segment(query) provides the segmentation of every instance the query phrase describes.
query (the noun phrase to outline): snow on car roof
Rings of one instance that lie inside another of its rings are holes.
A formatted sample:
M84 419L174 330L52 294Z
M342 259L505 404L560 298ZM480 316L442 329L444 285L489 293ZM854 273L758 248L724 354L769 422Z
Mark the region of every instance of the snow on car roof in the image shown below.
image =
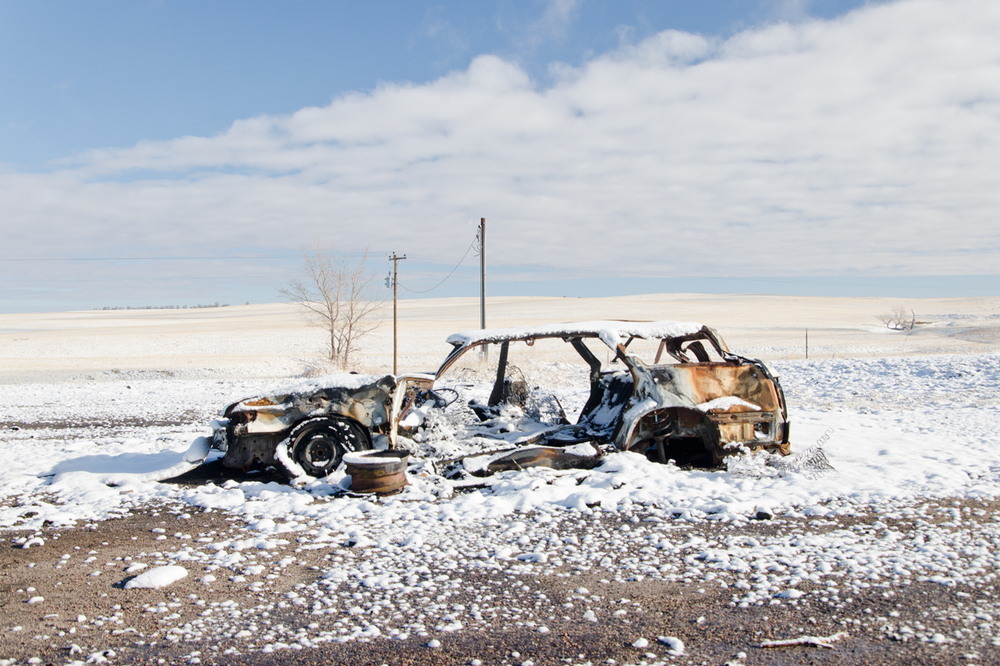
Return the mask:
M448 337L448 342L456 347L472 345L485 342L492 343L533 338L578 336L598 337L612 348L632 337L651 339L668 338L695 334L705 327L701 324L690 322L660 321L652 322L616 321L586 321L580 322L509 328L485 329L455 333Z

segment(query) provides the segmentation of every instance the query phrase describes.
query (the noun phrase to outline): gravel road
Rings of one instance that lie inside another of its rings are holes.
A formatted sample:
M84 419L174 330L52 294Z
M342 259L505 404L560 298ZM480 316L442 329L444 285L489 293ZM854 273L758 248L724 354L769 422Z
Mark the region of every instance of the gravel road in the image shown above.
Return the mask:
M739 603L741 590L729 576L705 576L703 559L693 558L672 581L622 573L635 561L657 561L648 539L606 538L592 550L614 561L595 567L537 567L515 560L505 570L478 568L474 558L421 566L421 593L394 598L395 606L365 597L378 591L340 591L323 582L332 567L364 567L365 547L309 542L307 533L263 549L251 543L246 548L268 556L257 578L199 560L199 554L248 536L238 517L179 504L146 508L123 517L72 528L39 529L26 549L24 532L6 532L0 555L0 654L11 663L181 663L536 664L1000 664L996 571L981 571L973 584L943 584L911 576L900 582L851 580L852 572L844 570L837 594L815 584L799 585L800 595L759 603ZM878 516L852 516L836 520L772 519L725 525L678 520L667 526L670 541L794 541L808 535L879 533ZM956 542L996 538L996 502L963 502L957 508L964 521L947 521L959 502L926 502L919 510L940 519L930 529L947 529ZM345 642L310 639L360 619L359 614L387 623L419 627L408 634L374 635ZM161 589L125 589L137 563L152 565L178 562L190 570L187 578ZM585 524L554 524L559 536L632 534L635 518L596 514ZM830 646L761 647L768 640L843 635ZM928 526L901 521L890 528L904 539L918 539ZM452 625L426 621L435 603L451 610ZM348 601L323 613L324 591ZM957 569L975 570L976 563L956 561Z

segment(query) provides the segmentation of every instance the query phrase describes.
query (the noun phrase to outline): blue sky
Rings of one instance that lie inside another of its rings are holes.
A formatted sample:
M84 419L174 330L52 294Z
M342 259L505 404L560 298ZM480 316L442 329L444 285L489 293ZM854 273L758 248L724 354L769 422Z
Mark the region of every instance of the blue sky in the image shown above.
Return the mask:
M599 2L485 1L420 2L252 1L40 0L0 1L0 73L4 92L0 122L0 162L31 168L91 148L130 146L142 140L167 140L186 135L208 136L226 130L235 120L265 114L287 114L308 106L325 105L344 93L369 91L382 82L427 82L464 67L478 54L496 54L519 64L544 83L551 62L578 64L615 48L622 39L640 40L666 28L725 36L751 24L804 15L833 15L863 3L832 0L815 4L714 0L710 3L662 0Z
M558 0L475 2L0 1L0 209L5 241L0 250L0 312L126 305L269 302L294 273L302 250L318 244L354 257L367 249L373 269L388 270L387 252L407 253L400 281L412 294L438 284L468 249L480 217L488 218L491 292L576 295L675 290L836 293L997 294L1000 253L996 172L1000 161L1000 4L984 0L908 0L889 2L719 0L711 2ZM476 295L474 256L428 296Z

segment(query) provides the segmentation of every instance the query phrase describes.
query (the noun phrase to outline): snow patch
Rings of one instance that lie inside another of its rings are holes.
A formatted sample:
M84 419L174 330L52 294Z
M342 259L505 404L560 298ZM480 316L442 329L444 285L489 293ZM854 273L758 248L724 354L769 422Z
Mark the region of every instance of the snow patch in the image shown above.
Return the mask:
M176 565L165 565L156 567L142 573L127 581L124 585L125 589L158 589L172 584L188 576L188 571L183 567Z

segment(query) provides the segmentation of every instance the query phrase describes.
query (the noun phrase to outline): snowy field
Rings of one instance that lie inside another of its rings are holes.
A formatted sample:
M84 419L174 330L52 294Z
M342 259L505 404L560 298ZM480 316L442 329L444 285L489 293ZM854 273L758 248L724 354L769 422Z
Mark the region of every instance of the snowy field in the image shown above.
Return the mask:
M445 480L428 461L414 460L405 492L381 499L335 496L345 483L341 473L295 489L264 475L164 483L154 480L187 469L185 451L227 403L320 373L320 332L306 327L289 306L252 306L204 311L153 311L0 316L0 400L5 463L0 473L0 529L16 553L3 561L4 606L17 609L0 620L0 657L79 663L154 658L210 663L301 659L337 647L376 650L406 649L412 663L792 663L833 657L830 647L761 648L768 638L827 637L840 660L945 663L1000 662L1000 517L995 512L1000 485L996 416L1000 411L1000 301L993 299L905 301L923 323L911 334L886 331L875 318L897 301L744 297L649 296L626 299L509 299L490 304L503 325L606 317L699 320L715 326L736 352L762 357L780 377L788 397L794 454L791 460L754 456L732 460L726 470L693 472L618 453L594 470L504 472L473 486ZM474 327L473 301L404 302L401 370L432 369L444 355L446 334ZM365 344L357 360L360 370L390 370L391 323ZM63 544L139 516L139 531L77 551ZM72 612L59 589L85 585L99 598L97 615ZM656 589L690 600L690 616L661 608ZM606 634L589 648L570 639L591 627ZM442 426L432 434L444 452L460 433ZM808 465L821 450L833 470ZM804 329L809 328L810 359L805 359ZM471 639L487 634L491 650Z

